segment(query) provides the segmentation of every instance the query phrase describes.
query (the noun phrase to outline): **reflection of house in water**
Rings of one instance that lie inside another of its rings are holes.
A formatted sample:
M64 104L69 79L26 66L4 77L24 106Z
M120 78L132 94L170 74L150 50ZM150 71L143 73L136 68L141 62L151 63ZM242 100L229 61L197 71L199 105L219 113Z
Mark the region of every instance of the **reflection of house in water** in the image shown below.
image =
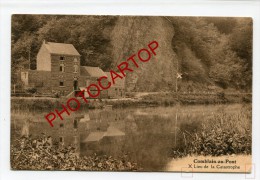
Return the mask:
M54 142L58 142L59 146L66 146L71 145L75 147L79 150L83 147L83 151L92 149L95 150L95 146L101 148L100 143L103 147L105 146L110 148L116 144L120 144L125 138L126 134L132 134L137 132L137 126L135 122L134 116L130 115L126 115L124 111L111 110L107 109L108 110L92 110L85 112L80 115L72 114L68 117L64 117L64 120L57 119L53 121L54 127L50 127L48 123L41 119L40 121L32 120L30 126L30 133L34 136L40 136L41 133L45 133L47 136L51 136Z
M128 133L135 134L138 132L138 127L136 123L136 121L133 115L129 114L126 116L126 120L125 125L127 128L126 130Z
M87 125L90 120L88 112L84 115L75 115L71 114L71 116L67 117L66 117L62 120L57 119L53 122L54 126L50 127L48 123L45 122L47 121L39 121L33 120L31 123L30 129L30 133L34 136L39 136L43 133L47 135L47 136L51 136L53 140L53 144L56 144L60 146L66 146L70 145L76 148L79 153L80 147L80 138L81 134L87 133L86 132L88 128L88 125Z
M111 126L110 125L107 129L107 131L103 131L91 132L86 139L82 141L82 143L95 142L99 141L105 138L106 137L116 137L125 136L125 133L115 127Z
M124 143L125 137L127 129L124 116L125 114L120 111L118 112L115 110L112 111L108 109L104 110L98 110L90 111L90 117L91 121L89 123L89 133L84 134L87 136L83 137L82 135L81 148L83 153L87 154L104 152L108 153L112 152L116 152L116 151L112 149L120 147L122 146L120 144Z
M120 146L120 145L125 139L125 132L122 131L116 127L112 125L109 126L106 131L100 131L92 132L82 141L81 142L81 146L85 151L86 154L95 152L104 151L108 151L112 148L114 148ZM118 146L114 146L117 145L119 145Z
M91 132L86 139L82 141L82 143L95 142L97 142L101 140L104 136L105 132L101 132L97 131L99 132Z

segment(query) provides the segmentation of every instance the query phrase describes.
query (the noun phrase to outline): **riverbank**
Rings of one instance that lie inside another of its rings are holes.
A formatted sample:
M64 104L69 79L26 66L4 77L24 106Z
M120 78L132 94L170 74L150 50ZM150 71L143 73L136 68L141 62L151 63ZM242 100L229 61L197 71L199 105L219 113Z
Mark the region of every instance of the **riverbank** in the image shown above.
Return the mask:
M252 94L238 93L232 93L224 94L226 93L198 94L187 94L181 93L177 95L176 93L164 93L156 92L154 93L144 93L140 96L138 93L134 93L128 94L128 98L116 99L90 99L89 103L85 103L82 99L81 108L96 109L100 109L107 105L111 105L115 108L138 107L164 106L172 106L178 104L188 105L205 104L221 104L244 103L252 103ZM66 104L67 99L66 97L60 98L35 97L34 97L11 97L11 109L43 110L42 109L48 110L52 110L55 108L60 108L62 104Z
M252 106L245 103L241 108L239 112L235 114L228 114L227 112L221 111L217 114L213 114L211 117L207 115L207 118L203 120L198 119L192 120L188 123L182 123L179 129L179 133L183 136L180 136L176 144L171 148L170 156L176 159L180 159L192 156L209 156L220 157L234 155L243 155L247 156L251 155L252 151Z

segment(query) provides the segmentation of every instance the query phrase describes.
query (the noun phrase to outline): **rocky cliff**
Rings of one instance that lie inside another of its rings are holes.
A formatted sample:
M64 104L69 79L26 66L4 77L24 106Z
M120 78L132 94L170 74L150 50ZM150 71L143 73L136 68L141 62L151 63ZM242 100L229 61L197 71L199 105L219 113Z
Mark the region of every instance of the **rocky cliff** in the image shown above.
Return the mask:
M176 56L172 48L172 40L174 33L174 29L171 23L164 17L147 17L143 16L135 17L134 16L122 17L120 16L117 21L113 30L111 33L111 41L113 48L113 57L115 65L119 64L121 61L125 61L127 58L136 53L142 48L146 48L149 43L155 40L159 43L159 47L156 50L156 55L149 62L145 63L140 63L140 68L136 69L132 72L127 74L126 80L128 91L150 91L171 90L175 90L175 84L177 61Z

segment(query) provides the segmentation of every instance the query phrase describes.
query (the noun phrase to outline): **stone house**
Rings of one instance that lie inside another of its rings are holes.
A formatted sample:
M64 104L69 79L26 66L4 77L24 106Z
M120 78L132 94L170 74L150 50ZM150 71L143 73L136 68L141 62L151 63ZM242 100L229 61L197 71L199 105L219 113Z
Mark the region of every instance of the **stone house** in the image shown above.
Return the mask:
M116 81L116 83L110 87L107 91L107 97L110 98L118 98L116 99L120 98L125 97L125 78L120 79L119 77ZM110 72L105 72L107 77L108 77L108 81L112 81L111 79Z
M23 83L25 88L36 88L38 94L49 95L58 94L61 96L68 96L86 87L92 83L96 83L98 78L102 76L107 76L100 67L80 66L80 55L79 53L72 44L48 42L43 41L43 43L37 55L37 70L23 70L21 73L21 79ZM101 97L106 97L107 92L103 91L105 92L101 92Z

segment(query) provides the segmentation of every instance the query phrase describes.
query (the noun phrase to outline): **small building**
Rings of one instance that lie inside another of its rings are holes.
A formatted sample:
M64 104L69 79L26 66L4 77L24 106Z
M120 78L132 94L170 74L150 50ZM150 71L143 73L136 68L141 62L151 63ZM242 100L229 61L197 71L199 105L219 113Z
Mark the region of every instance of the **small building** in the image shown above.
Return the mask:
M118 99L119 98L125 97L125 78L119 79L121 78L118 78L115 80L115 84L110 87L107 91L107 97L110 98L114 98ZM110 72L105 72L107 77L108 77L108 81L112 82L111 75L110 77Z
M105 72L101 69L99 67L81 66L80 69L80 79L79 77L80 90L85 89L91 84L94 83L96 83L99 78L103 76L107 76ZM107 93L106 89L104 92L101 88L100 90L101 90L99 97L100 98L107 98ZM94 88L89 90L91 91L92 94L97 94L96 89ZM88 98L88 96L87 92L85 96L87 96Z
M92 83L96 83L98 78L102 76L107 76L100 67L80 66L80 55L79 53L72 44L59 43L49 42L44 41L37 55L37 70L23 70L21 73L21 79L23 83L25 88L36 88L37 93L44 94L57 94L60 96L67 96L76 92L80 90L80 88L85 88ZM105 92L101 92L101 97L105 97L108 93L104 91Z

